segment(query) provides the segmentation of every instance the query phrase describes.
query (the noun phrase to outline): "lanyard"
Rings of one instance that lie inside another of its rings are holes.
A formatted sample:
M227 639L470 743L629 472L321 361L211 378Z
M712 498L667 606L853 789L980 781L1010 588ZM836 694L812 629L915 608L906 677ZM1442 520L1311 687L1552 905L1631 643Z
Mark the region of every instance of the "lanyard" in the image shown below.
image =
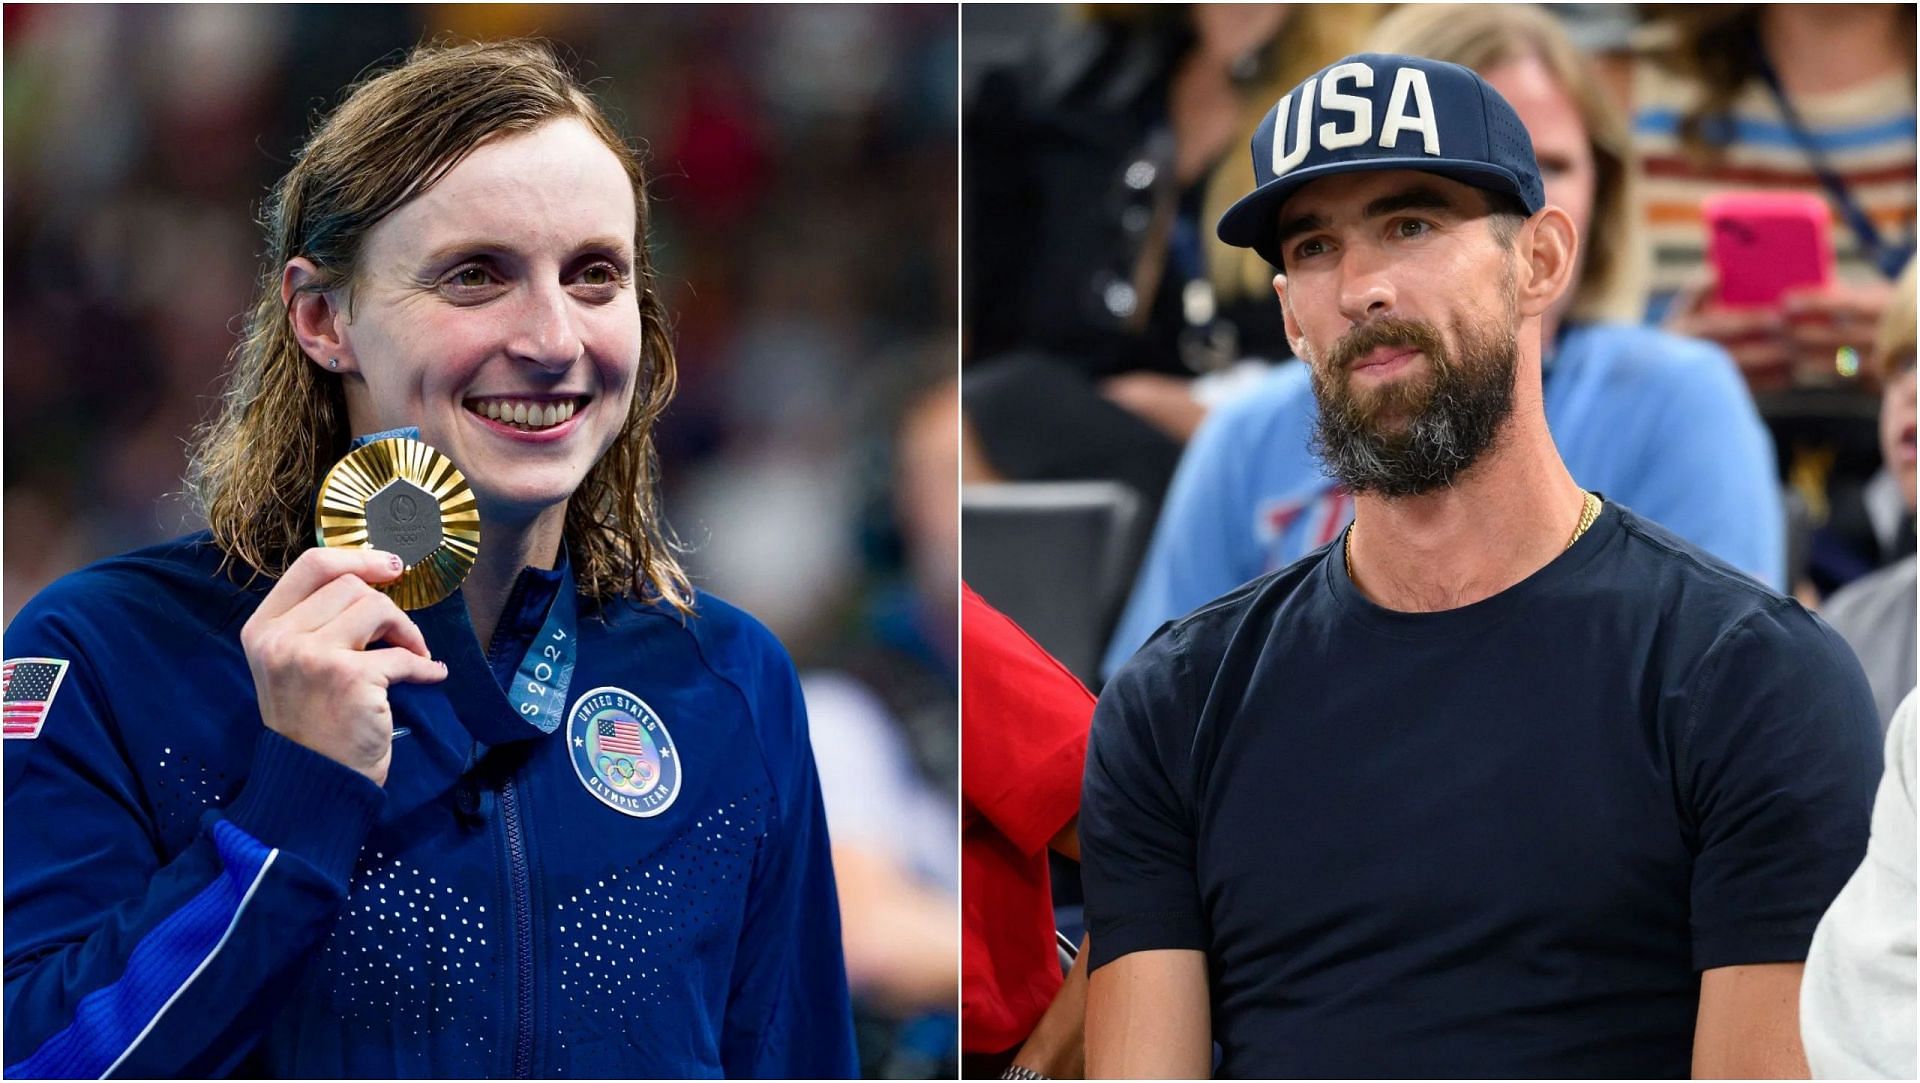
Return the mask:
M1897 247L1887 243L1840 176L1834 172L1794 108L1762 46L1756 42L1754 47L1759 73L1772 94L1793 136L1807 155L1819 180L1841 211L1859 241L1863 254L1890 280L1898 277L1915 249L1912 238Z
M435 656L449 665L449 679L442 685L464 725L482 744L496 745L556 731L564 719L566 699L577 658L577 622L571 562L564 562L558 590L539 633L524 652L509 687L501 690L469 620L462 589L434 605L410 614L434 649ZM358 437L351 447L390 437L420 438L418 428L409 427Z
M357 436L351 440L348 450L352 451L374 442L386 439L409 439L418 441L423 440L418 426L406 426Z
M544 733L553 733L564 719L567 692L575 669L576 620L572 576L569 568L549 609L548 616L539 633L524 653L508 693L509 701L517 713Z

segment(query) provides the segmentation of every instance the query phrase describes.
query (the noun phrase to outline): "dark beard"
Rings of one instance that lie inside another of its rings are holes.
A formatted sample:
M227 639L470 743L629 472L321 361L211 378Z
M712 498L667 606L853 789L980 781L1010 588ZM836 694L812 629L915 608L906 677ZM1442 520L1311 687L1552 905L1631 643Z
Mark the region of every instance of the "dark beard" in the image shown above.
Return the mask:
M1454 324L1462 356L1452 357L1437 330L1424 322L1383 318L1353 330L1336 344L1325 364L1310 364L1318 412L1311 448L1331 474L1354 493L1372 493L1391 498L1421 495L1451 484L1490 447L1511 412L1518 340L1511 319L1503 326ZM1351 362L1382 346L1412 346L1426 355L1432 371L1425 380L1397 380L1364 395L1355 395L1350 382Z

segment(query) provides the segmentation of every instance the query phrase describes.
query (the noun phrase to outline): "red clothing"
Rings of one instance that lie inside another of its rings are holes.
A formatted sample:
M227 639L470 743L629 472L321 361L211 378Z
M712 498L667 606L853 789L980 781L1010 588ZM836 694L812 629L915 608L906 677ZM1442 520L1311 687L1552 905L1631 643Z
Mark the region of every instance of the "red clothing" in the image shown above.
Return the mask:
M1025 1041L1063 982L1056 949L1047 860L1047 842L1077 816L1088 734L1095 698L1081 683L1013 623L963 584L962 669L963 1050L998 1053Z

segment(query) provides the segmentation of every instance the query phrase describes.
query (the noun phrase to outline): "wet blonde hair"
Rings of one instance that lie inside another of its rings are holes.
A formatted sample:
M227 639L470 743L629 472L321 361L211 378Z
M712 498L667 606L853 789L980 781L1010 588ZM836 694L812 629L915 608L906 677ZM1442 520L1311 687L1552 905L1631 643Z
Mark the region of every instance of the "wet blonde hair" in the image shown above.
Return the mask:
M1582 236L1583 272L1569 315L1581 320L1637 320L1644 306L1646 267L1639 236L1639 216L1632 212L1632 149L1628 122L1606 93L1596 66L1574 45L1554 16L1536 5L1452 4L1425 5L1408 4L1381 20L1368 43L1368 49L1455 63L1481 73L1525 59L1538 60L1579 111L1595 163L1595 196L1588 236Z
M313 364L298 344L279 285L287 261L302 256L319 269L303 292L351 291L358 260L371 229L397 209L429 189L484 141L560 119L581 120L612 150L631 180L636 207L634 283L643 328L638 384L622 431L567 502L564 535L579 591L601 602L631 594L690 614L693 592L659 516L653 428L674 393L678 368L647 245L649 210L640 158L544 42L521 40L501 43L422 45L396 67L359 82L310 137L262 208L266 250L256 296L233 356L217 414L194 435L187 485L228 560L276 578L314 541L313 498L327 471L346 451L351 441L342 378Z

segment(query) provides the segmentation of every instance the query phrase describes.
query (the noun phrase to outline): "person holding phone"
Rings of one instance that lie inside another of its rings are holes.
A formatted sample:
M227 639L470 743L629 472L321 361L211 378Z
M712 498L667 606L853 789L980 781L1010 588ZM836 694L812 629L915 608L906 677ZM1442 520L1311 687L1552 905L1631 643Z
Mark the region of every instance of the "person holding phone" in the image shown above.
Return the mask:
M1648 317L1679 333L1717 341L1733 355L1757 392L1831 383L1855 375L1840 348L1864 358L1891 296L1891 284L1913 252L1916 160L1914 9L1904 4L1761 4L1720 6L1664 5L1643 29L1630 52L1606 58L1610 87L1634 119L1639 207L1655 255ZM1705 202L1719 192L1759 190L1810 195L1830 206L1835 275L1785 292L1772 304L1726 303L1721 276L1710 259Z
M1916 631L1917 558L1910 541L1905 555L1842 588L1823 604L1821 614L1852 644L1868 676L1884 723L1890 720L1896 705L1916 686L1916 654L1920 644ZM1916 507L1916 272L1911 264L1898 283L1896 303L1887 311L1869 359L1869 370L1882 386L1879 423L1881 450L1890 481L1910 525Z
M1604 58L1610 88L1633 119L1638 210L1654 258L1647 318L1670 331L1719 343L1738 363L1781 452L1778 477L1790 491L1794 511L1792 589L1811 602L1885 563L1888 539L1877 528L1867 483L1879 465L1868 390L1858 379L1896 278L1914 251L1916 155L1914 9L1910 4L1658 5L1625 51ZM1777 223L1745 215L1729 221L1754 235L1755 246L1724 245L1716 262L1711 200L1744 193L1816 199L1828 209L1812 260L1802 245L1782 246ZM1792 259L1795 285L1759 301L1741 298L1737 261ZM1822 277L1817 267L1830 249L1833 273Z
M1289 337L1313 376L1318 453L1356 496L1356 519L1330 544L1164 625L1101 691L1087 750L1080 833L1091 953L1086 1024L1089 1075L1207 1077L1217 1042L1221 1077L1767 1077L1805 1073L1794 1006L1812 930L1862 855L1881 749L1871 693L1846 643L1804 608L1573 479L1548 433L1541 383L1542 323L1573 281L1580 245L1570 215L1546 200L1534 148L1511 104L1470 68L1415 57L1368 52L1330 64L1279 99L1251 143L1257 186L1220 220L1218 234L1267 258Z
M796 673L779 641L749 615L688 586L655 507L654 426L674 391L676 363L648 249L649 205L638 155L545 44L427 45L358 85L320 122L266 204L266 265L220 410L195 447L193 479L212 529L80 569L39 593L5 630L5 1074L11 1078L255 1076L851 1076L857 1069L827 832ZM404 573L398 554L317 545L315 494L335 462L369 434L412 429L463 472L481 519L478 558L463 586L440 601L404 612L383 590Z

